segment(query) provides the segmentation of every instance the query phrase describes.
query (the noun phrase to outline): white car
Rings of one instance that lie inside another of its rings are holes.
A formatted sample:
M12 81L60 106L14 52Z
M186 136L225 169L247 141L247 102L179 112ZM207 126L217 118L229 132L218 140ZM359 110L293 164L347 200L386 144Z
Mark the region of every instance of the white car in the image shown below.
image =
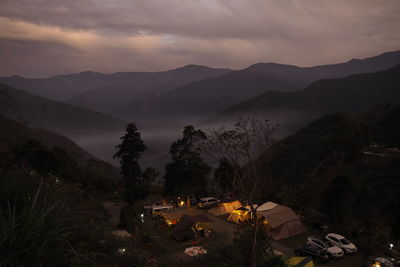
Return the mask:
M198 207L200 208L204 208L217 205L217 204L221 201L213 197L207 197L205 198L201 198L198 202Z
M333 245L340 247L345 253L349 254L353 254L357 252L357 248L354 244L344 237L340 235L333 233L328 233L325 237L326 240Z
M344 253L342 249L337 246L333 245L318 238L314 236L310 236L307 240L307 244L318 247L318 248L322 249L326 249L329 256L333 259L337 259L341 257L343 257Z

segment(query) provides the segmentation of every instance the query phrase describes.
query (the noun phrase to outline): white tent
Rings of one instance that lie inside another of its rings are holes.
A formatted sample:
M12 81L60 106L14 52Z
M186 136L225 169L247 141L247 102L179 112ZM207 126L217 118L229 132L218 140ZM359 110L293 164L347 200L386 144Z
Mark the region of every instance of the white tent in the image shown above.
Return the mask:
M272 238L276 240L284 239L292 236L300 234L306 231L305 227L303 225L300 220L299 216L290 208L282 205L276 205L272 209L270 204L264 206L270 208L262 211L257 210L257 215L265 218L267 226L270 228L270 233Z
M263 204L259 206L258 205L257 212L258 212L270 210L276 207L277 205L278 207L278 204L273 202L267 202Z

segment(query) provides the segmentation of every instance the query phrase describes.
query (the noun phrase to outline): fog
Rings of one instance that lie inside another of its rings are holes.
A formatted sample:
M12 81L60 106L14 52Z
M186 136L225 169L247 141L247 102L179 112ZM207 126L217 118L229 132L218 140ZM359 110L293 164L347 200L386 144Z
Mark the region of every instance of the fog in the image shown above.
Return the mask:
M231 116L222 118L205 120L199 117L183 117L179 118L175 117L170 120L147 120L134 122L137 126L142 138L148 149L142 155L140 162L143 169L147 167L152 167L160 172L160 178L164 173L165 165L170 161L169 150L172 142L182 137L183 128L187 125L192 125L197 129L201 129L207 133L208 130L222 127L231 128L239 118L238 116ZM294 110L276 110L260 114L243 115L242 118L253 117L262 120L268 120L273 124L278 124L278 128L274 135L274 140L277 141L291 134L317 117L314 113L301 112ZM95 156L116 166L120 166L118 160L112 158L116 151L116 146L121 142L120 138L124 133L124 128L113 132L101 133L95 135L75 136L71 136L71 138L90 153Z

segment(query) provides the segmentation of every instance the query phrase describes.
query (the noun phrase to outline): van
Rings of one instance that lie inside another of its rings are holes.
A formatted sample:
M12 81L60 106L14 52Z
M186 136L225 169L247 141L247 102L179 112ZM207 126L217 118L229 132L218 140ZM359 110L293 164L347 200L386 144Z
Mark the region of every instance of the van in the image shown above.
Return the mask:
M200 208L204 208L214 206L219 204L220 202L221 201L213 197L207 197L205 198L201 198L198 202L198 207Z

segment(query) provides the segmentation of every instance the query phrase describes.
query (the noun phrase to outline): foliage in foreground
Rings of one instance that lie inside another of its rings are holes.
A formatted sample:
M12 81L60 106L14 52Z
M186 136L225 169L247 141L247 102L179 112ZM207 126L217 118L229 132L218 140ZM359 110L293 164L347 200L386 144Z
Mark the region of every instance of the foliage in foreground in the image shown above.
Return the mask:
M62 202L58 202L50 203L46 193L41 184L38 188L32 200L27 200L21 211L18 211L17 205L9 202L7 207L0 209L0 266L29 266L33 265L42 266L50 266L61 265L67 262L69 258L73 255L74 251L66 238L69 233L69 229L62 223L66 215L64 211Z

